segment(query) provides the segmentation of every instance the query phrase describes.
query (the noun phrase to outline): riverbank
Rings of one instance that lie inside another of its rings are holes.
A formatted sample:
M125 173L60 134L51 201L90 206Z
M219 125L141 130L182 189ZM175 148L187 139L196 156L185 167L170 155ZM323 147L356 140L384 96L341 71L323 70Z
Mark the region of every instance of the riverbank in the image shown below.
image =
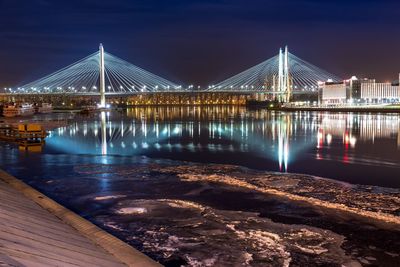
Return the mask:
M67 126L72 122L75 117L75 114L69 113L61 113L59 114L41 114L32 116L20 117L16 117L10 118L0 117L0 126L8 126L17 127L21 124L34 124L39 125L46 131L50 131L58 128Z
M383 106L376 107L372 106L358 107L296 107L298 106L288 107L271 106L260 104L255 105L178 105L182 107L240 107L252 109L264 109L274 111L284 111L289 112L304 111L308 111L333 112L346 112L369 113L400 113L400 106L393 106L381 107ZM134 106L118 107L111 110L120 110L140 108L147 108L174 107L174 105L136 105ZM53 110L53 114L67 114L74 115L79 113L83 110L75 108L56 108ZM18 117L13 119L15 120L28 118L32 117ZM8 118L0 117L0 120L5 120Z
M271 110L282 111L313 111L334 112L347 112L368 113L400 113L400 107L396 106L397 107L337 107L333 108L311 107L288 107L270 108Z
M31 266L35 265L48 266L105 266L161 266L130 246L111 235L22 182L0 169L0 194L2 198L0 205L0 263L12 266Z

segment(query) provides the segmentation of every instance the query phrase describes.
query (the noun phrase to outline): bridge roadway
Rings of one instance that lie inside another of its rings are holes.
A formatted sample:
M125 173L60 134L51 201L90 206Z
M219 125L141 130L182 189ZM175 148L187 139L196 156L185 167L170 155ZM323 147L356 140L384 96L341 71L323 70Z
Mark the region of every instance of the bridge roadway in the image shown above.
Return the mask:
M193 91L181 90L183 91L175 91L143 92L105 92L106 96L117 96L121 97L126 96L149 95L169 94L174 95L194 95L203 94L207 95L218 94L244 95L263 94L279 94L279 92L267 91L247 91L233 90L209 91L205 90ZM0 97L25 96L100 96L100 92L67 92L35 93L0 93ZM296 95L308 95L306 94L314 95L319 93L316 91L293 91L292 93Z
M83 266L92 267L153 266L161 266L146 256L82 218L56 203L0 169L0 266Z
M268 94L269 97L275 92L257 91L176 91L172 92L114 92L106 93L107 103L113 104L142 105L231 105L245 105L248 100L264 100ZM0 94L0 102L6 103L9 102L20 102L41 103L41 102L52 103L56 107L71 106L96 105L100 99L100 94L96 92L83 93L79 92L71 93L45 93L5 94ZM295 91L293 97L293 101L317 101L318 92L314 91Z

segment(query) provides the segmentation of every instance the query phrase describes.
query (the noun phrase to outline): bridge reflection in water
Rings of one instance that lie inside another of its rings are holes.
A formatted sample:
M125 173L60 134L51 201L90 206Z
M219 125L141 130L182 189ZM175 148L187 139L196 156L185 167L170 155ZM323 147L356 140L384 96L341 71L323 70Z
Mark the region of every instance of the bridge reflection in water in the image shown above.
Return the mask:
M46 149L71 154L124 155L143 155L184 160L237 164L280 171L288 171L292 163L295 167L293 171L300 169L298 165L315 160L337 161L343 163L356 163L369 164L378 158L383 162L395 164L398 160L400 141L399 137L400 117L396 115L376 115L362 114L302 112L288 113L261 110L251 111L240 106L187 107L152 107L129 109L121 113L103 113L99 116L78 120L74 124L53 131L47 140Z

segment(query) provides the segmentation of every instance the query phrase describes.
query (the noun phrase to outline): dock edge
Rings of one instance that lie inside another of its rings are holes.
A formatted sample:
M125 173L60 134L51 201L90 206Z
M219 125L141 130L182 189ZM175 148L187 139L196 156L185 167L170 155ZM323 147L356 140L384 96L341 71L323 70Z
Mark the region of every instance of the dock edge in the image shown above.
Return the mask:
M0 169L0 179L49 212L54 215L62 221L75 229L82 235L112 255L122 263L134 267L150 267L163 266L147 256L121 240L105 231L82 217L61 205L15 177Z

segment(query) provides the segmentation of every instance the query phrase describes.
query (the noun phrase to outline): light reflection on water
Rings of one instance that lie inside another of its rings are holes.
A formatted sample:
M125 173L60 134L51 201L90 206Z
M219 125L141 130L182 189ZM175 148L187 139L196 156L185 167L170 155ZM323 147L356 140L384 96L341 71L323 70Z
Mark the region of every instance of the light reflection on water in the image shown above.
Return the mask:
M269 266L291 258L296 266L318 265L323 266L343 265L343 257L358 260L365 257L384 266L392 266L398 259L397 253L399 245L398 232L374 228L370 221L360 221L342 212L285 200L256 190L273 188L304 197L326 201L334 205L345 205L396 214L398 190L361 186L350 187L324 180L316 180L306 175L271 175L271 173L224 165L186 163L181 160L208 163L227 163L265 170L307 173L360 184L371 184L400 188L399 178L399 115L370 115L366 114L302 112L292 113L257 111L234 107L211 107L207 108L180 107L176 108L137 108L122 112L95 114L89 117L77 117L70 126L53 130L48 138L41 154L21 151L14 144L0 143L0 165L4 169L55 200L168 266L200 266L199 262L216 262L215 266ZM304 253L298 250L299 245L307 249Z
M400 121L399 115L393 114L379 115L367 114L300 112L289 113L260 110L252 111L237 107L159 107L157 108L136 108L119 113L115 112L102 114L76 121L72 125L54 130L46 141L45 153L85 154L130 156L137 155L193 161L237 164L259 169L307 173L358 183L374 184L387 186L400 187L397 177L400 170L400 139L399 135Z

